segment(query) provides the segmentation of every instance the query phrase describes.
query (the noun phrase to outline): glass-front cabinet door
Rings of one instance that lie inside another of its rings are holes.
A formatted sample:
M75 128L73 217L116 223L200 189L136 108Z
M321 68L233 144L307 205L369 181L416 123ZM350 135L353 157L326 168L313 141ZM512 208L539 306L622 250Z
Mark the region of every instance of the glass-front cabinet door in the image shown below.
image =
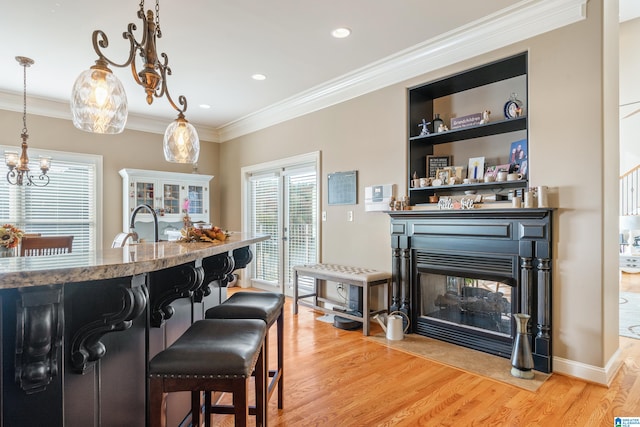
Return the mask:
M155 207L154 199L155 193L155 182L150 182L139 181L135 183L135 206L142 204L146 204L152 207Z
M189 205L188 213L191 215L201 215L205 214L204 199L204 187L195 185L188 185L188 197Z
M180 184L163 183L163 204L164 214L166 215L181 214L180 203Z

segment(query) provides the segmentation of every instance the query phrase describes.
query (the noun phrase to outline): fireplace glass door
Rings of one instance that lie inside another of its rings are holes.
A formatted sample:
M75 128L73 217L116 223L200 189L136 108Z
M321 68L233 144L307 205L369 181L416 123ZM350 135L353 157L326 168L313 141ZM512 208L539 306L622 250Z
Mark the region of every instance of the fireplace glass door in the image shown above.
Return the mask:
M420 280L418 321L424 321L438 323L443 329L449 326L455 330L464 329L467 334L473 334L475 330L480 336L488 334L509 339L512 335L512 322L511 317L514 306L515 290L512 286L501 282L423 272L419 274Z

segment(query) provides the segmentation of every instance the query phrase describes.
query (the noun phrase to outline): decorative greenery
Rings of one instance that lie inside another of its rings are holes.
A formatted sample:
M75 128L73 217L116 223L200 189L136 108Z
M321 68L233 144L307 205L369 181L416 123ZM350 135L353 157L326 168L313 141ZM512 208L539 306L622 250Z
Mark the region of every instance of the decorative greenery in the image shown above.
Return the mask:
M24 233L22 230L10 224L4 224L0 229L0 246L7 248L14 248L18 246Z
M181 230L182 237L178 240L181 242L208 242L225 241L230 235L228 231L224 231L218 227L213 227L210 229L203 229L192 227L186 227Z

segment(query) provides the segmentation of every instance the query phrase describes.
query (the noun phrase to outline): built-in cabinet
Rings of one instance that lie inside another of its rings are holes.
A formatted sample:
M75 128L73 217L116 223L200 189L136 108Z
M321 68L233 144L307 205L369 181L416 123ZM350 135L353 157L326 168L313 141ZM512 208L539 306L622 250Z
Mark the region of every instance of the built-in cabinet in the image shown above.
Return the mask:
M159 220L170 223L182 221L186 211L193 222L209 222L210 213L209 204L209 185L213 176L207 175L133 169L123 169L119 171L123 181L123 231L129 228L130 215L137 206L144 204L151 206L156 212ZM153 221L150 212L140 211L136 217L136 221L147 222Z
M468 178L466 171L469 158L484 157L484 168L509 163L509 144L519 140L527 140L527 54L523 53L426 84L410 88L408 92L408 186L411 205L428 203L430 195L456 195L473 190L479 193L506 194L510 191L521 191L527 187L528 180L526 175L521 179L512 181L459 183L450 186L446 181L438 186L415 186L413 182L414 174L419 178L428 177L427 156L452 156L451 166L465 166L464 178ZM480 123L453 129L451 119L480 114L486 110L491 111L488 122ZM521 107L518 116L507 118L505 110L512 93L516 96ZM444 125L451 129L438 132L433 125L436 114L444 120ZM421 136L424 121L432 123L427 126L429 133Z

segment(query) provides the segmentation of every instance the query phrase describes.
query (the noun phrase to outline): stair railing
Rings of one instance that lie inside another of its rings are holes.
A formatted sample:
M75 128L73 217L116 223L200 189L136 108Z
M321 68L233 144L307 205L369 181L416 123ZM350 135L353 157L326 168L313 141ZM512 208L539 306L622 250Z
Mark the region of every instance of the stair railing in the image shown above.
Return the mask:
M640 164L624 174L620 178L620 216L635 215L640 215L640 201L639 197L640 179Z

